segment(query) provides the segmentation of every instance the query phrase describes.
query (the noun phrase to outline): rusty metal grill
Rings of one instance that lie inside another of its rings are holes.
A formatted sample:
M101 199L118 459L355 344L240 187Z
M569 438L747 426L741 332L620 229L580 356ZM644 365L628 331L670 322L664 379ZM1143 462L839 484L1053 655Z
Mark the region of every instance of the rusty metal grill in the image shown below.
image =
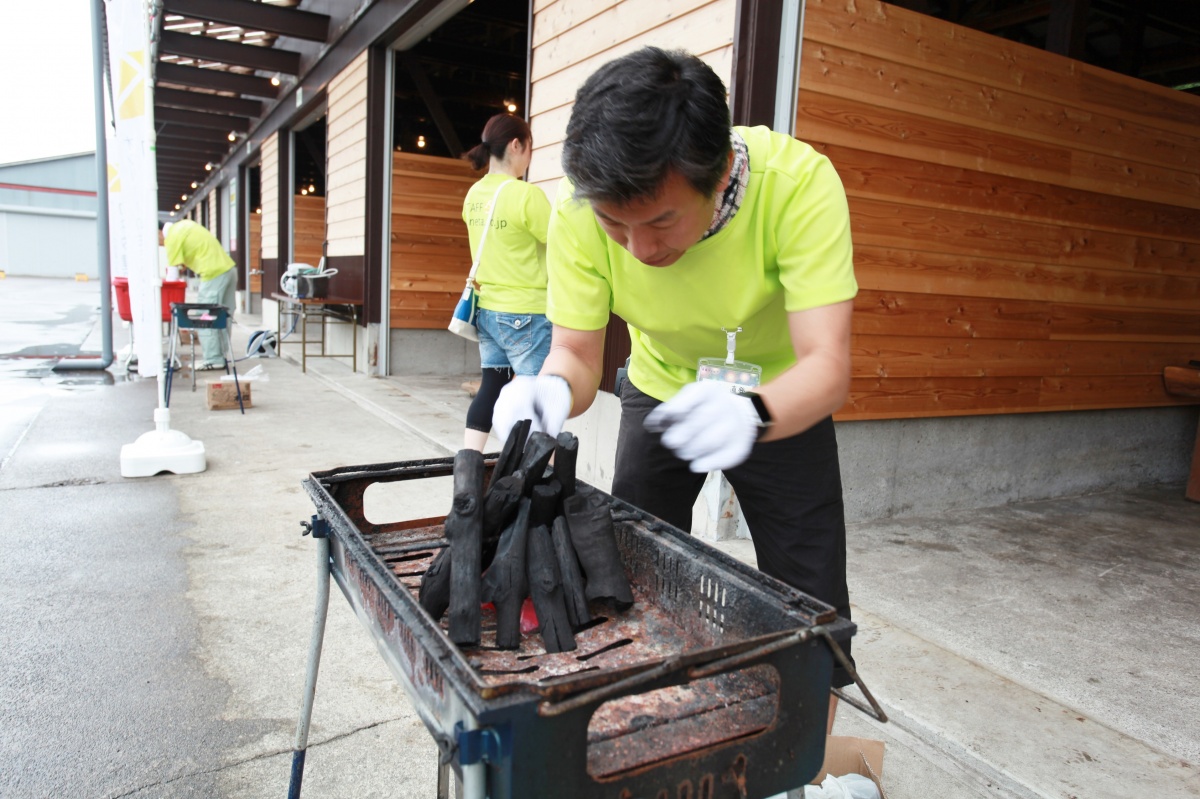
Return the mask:
M575 799L708 799L768 796L800 785L816 774L822 761L833 655L827 641L848 639L855 629L828 606L750 568L657 519L608 496L621 558L634 590L635 606L622 614L594 603L594 622L576 634L577 650L548 655L536 635L524 635L519 650L495 649L495 616L485 608L481 646L461 650L450 642L442 626L420 608L416 596L422 574L445 542L439 518L372 524L363 514L363 494L376 483L450 475L451 458L339 469L311 474L304 484L328 528L331 572L454 769L479 769L492 799L571 796ZM597 491L580 481L578 491Z

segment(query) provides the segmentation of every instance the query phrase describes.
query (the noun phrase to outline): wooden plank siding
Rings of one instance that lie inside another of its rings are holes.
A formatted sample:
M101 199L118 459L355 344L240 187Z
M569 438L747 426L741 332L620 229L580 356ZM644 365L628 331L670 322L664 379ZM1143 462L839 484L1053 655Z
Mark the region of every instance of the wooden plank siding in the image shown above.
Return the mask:
M528 176L531 183L545 189L552 202L561 176L561 146L574 97L580 85L602 64L648 44L672 49L683 47L708 62L727 85L732 73L732 56L737 0L557 0L534 0L529 115L535 149Z
M367 97L367 54L364 50L330 85L328 92L326 178L326 233L329 256L362 256L365 251L366 213Z
M248 247L248 283L249 291L254 294L260 294L262 286L262 253L263 249L262 226L262 218L261 214L252 209L249 218Z
M444 329L461 294L471 263L467 229L462 220L462 207L467 191L481 176L464 160L396 152L393 156L393 170L391 204L391 264L389 276L390 327L394 329Z
M282 257L278 251L280 211L278 199L279 193L279 164L278 133L272 133L263 143L261 150L261 164L260 179L262 255L263 260L272 260Z
M849 199L860 293L854 305L851 400L835 418L848 420L1163 406L1185 403L1164 390L1162 369L1200 355L1200 99L872 0L807 0L795 134L824 152L840 172Z
M295 194L293 198L293 231L292 242L293 252L292 261L316 267L319 263L326 238L326 225L325 221L326 203L325 198L320 196Z

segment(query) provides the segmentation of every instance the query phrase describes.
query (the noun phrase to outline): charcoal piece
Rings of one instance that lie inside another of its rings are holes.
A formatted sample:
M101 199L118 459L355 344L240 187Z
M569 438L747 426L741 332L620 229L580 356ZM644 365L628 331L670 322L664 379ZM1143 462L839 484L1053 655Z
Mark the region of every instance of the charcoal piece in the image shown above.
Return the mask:
M519 469L525 476L524 496L531 496L533 487L539 483L554 452L556 439L543 432L536 432L529 435Z
M524 482L521 476L509 475L493 481L484 498L483 515L483 534L485 538L498 538L505 527L516 514Z
M519 471L495 481L485 496L484 503L483 542L481 564L484 570L490 567L502 532L515 516L524 491L524 475Z
M527 545L527 571L530 593L540 624L540 632L546 652L553 653L575 650L576 646L566 609L556 557L549 533L545 527L540 526L529 529Z
M586 494L577 494L565 500L563 504L572 542L574 546L586 580L586 596L588 600L604 600L619 610L627 609L633 602L633 595L620 558L608 505L601 494L594 492Z
M560 503L559 499L561 488L557 483L552 481L551 483L536 485L532 490L531 506L530 527L542 526L549 529L558 515Z
M497 617L496 646L501 649L517 649L520 643L520 619L523 600L529 594L526 570L527 538L531 504L529 499L521 499L516 516L500 536L495 556L482 581L482 599L495 605Z
M467 448L456 453L453 469L453 503L444 525L445 534L450 543L450 573L449 636L451 641L460 646L474 646L479 644L481 628L481 612L480 608L483 510L482 495L484 464L482 453Z
M445 547L434 558L422 578L418 596L419 604L435 621L439 621L449 605L450 597L450 547Z
M564 500L574 494L576 489L576 467L579 443L577 437L569 432L563 431L557 438L557 443L554 458L554 470L556 478L562 486L562 492L561 496Z
M565 518L560 516L554 520L551 536L559 569L565 604L569 621L574 631L591 621L585 593L585 584L574 547L571 541L569 528Z
M494 467L492 476L493 484L497 481L512 474L519 466L525 447L532 421L526 418L516 423L510 432Z

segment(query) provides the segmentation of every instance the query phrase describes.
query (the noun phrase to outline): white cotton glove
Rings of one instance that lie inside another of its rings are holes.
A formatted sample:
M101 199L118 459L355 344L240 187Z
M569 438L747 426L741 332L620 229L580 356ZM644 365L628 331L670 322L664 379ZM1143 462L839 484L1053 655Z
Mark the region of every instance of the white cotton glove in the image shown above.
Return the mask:
M691 472L701 473L732 468L742 463L749 455L758 434L758 415L749 399L733 393L725 384L712 381L702 381L685 385L676 396L658 407L647 416L644 423L647 430L662 433L662 443L678 457L688 462Z
M556 375L516 376L501 390L493 411L493 426L496 437L502 442L506 442L511 429L520 421L526 419L532 420L530 432L544 432L552 436L558 436L571 410L572 398L570 386L564 378Z

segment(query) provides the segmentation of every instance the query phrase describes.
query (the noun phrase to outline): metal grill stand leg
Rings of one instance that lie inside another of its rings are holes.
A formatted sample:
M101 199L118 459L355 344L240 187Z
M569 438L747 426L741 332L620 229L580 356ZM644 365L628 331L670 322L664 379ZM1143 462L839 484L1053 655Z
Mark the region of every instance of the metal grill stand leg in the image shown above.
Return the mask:
M450 768L449 763L444 763L439 760L437 778L436 799L449 799L449 782Z
M308 656L306 681L293 754L288 799L299 799L300 795L309 728L315 695L315 690L327 614L330 590L329 547L328 537L316 538L318 546L317 587L317 601Z

